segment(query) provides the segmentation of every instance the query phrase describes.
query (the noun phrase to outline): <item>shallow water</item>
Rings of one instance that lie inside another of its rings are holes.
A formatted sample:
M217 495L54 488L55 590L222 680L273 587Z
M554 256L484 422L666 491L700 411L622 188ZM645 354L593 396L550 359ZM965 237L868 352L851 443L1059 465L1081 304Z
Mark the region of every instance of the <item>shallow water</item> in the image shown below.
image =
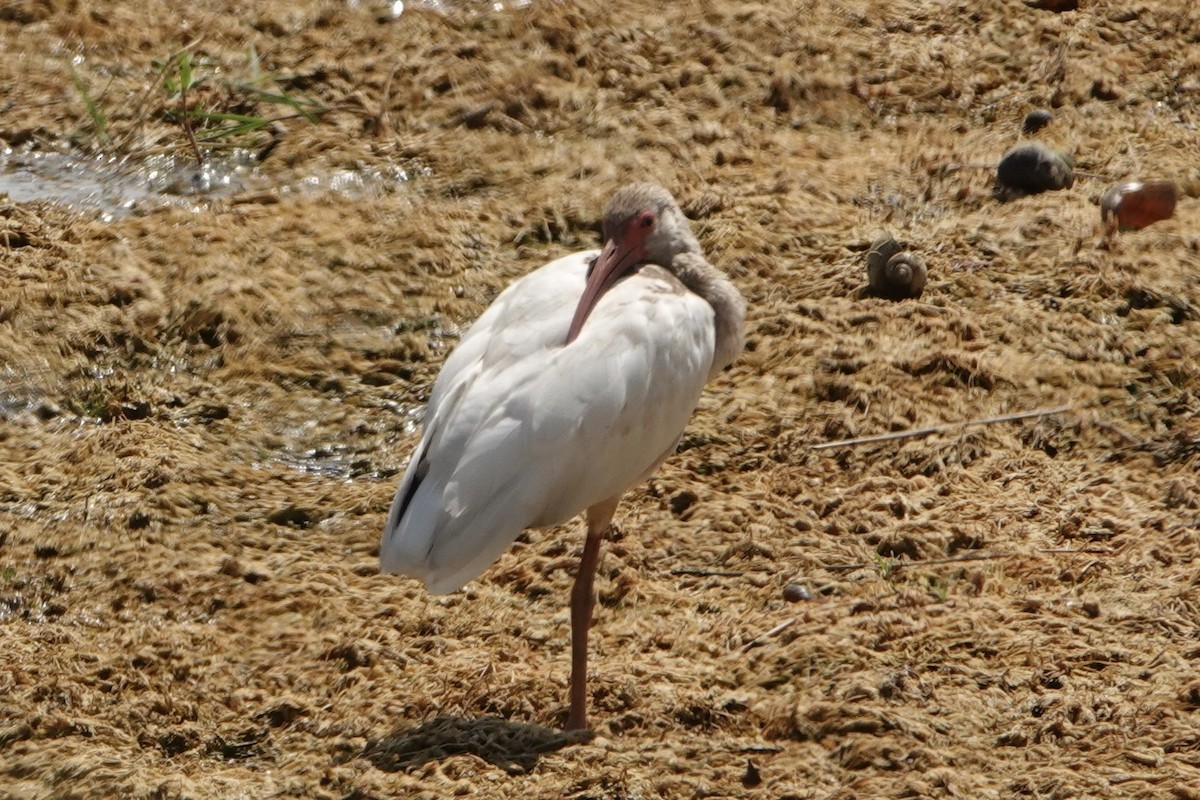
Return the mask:
M0 150L0 193L16 202L49 201L109 222L138 212L165 206L184 207L198 212L208 208L211 203L246 191L264 191L290 195L330 192L353 197L375 197L390 193L408 182L414 173L398 166L340 169L322 174L310 174L281 182L270 180L258 172L254 151L239 149L209 155L205 164L197 165L193 158L173 155L159 155L142 158L75 154L67 152L7 148Z
M414 171L394 165L384 166L364 166L351 169L339 169L323 174L307 175L294 182L275 187L283 195L324 192L328 191L353 198L376 197L394 192L414 178L428 175L427 171L422 170Z
M47 201L67 206L78 211L97 214L101 219L112 220L149 206L178 205L199 208L208 200L230 195L246 188L255 160L250 151L238 150L213 158L200 167L192 160L169 155L153 156L140 160L109 156L87 156L61 152L8 148L0 152L0 192L16 202Z

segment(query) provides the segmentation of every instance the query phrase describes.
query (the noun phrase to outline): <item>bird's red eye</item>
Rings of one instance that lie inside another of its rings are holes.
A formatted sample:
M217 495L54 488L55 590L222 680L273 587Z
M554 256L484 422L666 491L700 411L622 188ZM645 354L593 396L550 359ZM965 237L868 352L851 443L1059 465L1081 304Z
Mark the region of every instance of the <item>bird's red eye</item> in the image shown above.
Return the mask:
M644 228L649 228L653 226L655 222L655 219L653 213L649 211L643 211L638 217L637 223Z

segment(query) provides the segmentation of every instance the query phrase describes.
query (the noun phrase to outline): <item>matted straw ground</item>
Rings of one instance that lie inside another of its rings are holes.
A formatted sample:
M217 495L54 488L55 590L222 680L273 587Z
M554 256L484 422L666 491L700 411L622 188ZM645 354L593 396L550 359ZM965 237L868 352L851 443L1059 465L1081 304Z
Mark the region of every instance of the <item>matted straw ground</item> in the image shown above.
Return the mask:
M1200 238L1195 190L1200 13L1190 2L1092 2L1061 16L1015 2L541 2L519 10L385 13L384 3L84 3L5 1L0 7L0 137L10 144L96 138L66 64L95 90L113 136L135 151L187 151L178 128L143 104L165 57L189 40L205 69L243 70L251 42L270 71L334 109L318 124L289 120L259 172L281 183L336 170L402 166L416 177L396 191L364 195L246 192L197 211L162 207L103 224L48 205L0 202L0 575L0 798L446 797L539 798L1200 797ZM577 525L530 533L466 592L432 599L413 581L377 575L377 539L425 397L453 338L507 282L555 256L593 244L602 201L620 182L650 177L678 194L712 260L728 271L750 301L747 352L707 392L677 454L618 510L621 534L604 548L592 649L594 738L561 736L568 662L567 599L582 535ZM1056 121L1037 137L1075 156L1074 188L1002 204L990 195L991 169L1035 107L1053 108ZM1114 239L1101 234L1097 196L1125 177L1173 177L1188 189L1173 219ZM878 230L889 230L925 256L932 278L922 299L895 303L864 294L863 250ZM1068 412L878 444L813 450L822 442L1066 405ZM799 582L813 599L789 605L780 591ZM220 103L215 80L197 102Z

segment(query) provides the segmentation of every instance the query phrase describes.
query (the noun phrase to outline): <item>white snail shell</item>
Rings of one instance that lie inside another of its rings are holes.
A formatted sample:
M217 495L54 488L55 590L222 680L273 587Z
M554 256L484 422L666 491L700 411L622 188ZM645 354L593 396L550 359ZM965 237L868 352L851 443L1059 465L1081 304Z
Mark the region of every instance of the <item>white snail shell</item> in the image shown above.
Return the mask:
M914 253L906 250L890 236L883 236L873 242L867 256L867 273L869 286L873 292L881 296L896 299L921 296L927 281L927 269L923 259Z

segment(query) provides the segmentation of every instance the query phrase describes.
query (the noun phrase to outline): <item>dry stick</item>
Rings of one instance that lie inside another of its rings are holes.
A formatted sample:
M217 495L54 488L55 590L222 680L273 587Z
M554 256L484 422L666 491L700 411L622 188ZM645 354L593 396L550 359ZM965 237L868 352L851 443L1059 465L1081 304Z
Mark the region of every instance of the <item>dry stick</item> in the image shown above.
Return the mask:
M765 640L778 634L785 630L797 622L797 618L793 618L777 625L763 634L749 641L739 649L739 653L743 654L754 648L762 645Z
M1061 413L1072 410L1074 406L1070 404L1056 407L985 418L979 418L956 423L946 423L938 425L865 437L856 438L823 443L811 446L813 450L822 450L831 448L892 441L913 438L918 438L934 434L947 432L955 429L1028 419Z
M387 121L387 107L390 102L391 89L394 77L400 65L400 61L396 61L390 70L385 81L381 94L379 110L375 118L375 133L377 137L381 137L390 132L390 127Z
M739 571L698 568L675 568L670 571L670 575L681 576L720 577L739 577L743 575L743 572Z
M1114 554L1112 550L1101 548L1051 548L1047 549L1041 549L1037 550L1038 553L1047 554L1085 554L1112 555Z
M894 571L904 568L965 562L1002 559L1011 557L1012 554L970 554L962 556L891 563L889 568ZM851 571L866 568L872 564L865 563L825 565L824 569L831 571Z

